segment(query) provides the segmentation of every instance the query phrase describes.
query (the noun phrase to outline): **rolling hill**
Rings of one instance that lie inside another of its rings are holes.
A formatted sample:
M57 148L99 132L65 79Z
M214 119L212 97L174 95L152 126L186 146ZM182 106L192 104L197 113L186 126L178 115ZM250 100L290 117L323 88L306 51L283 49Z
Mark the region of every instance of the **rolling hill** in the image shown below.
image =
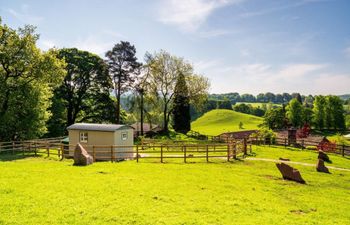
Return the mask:
M202 134L209 135L218 135L225 132L244 130L248 130L257 129L259 124L263 123L263 118L255 116L237 112L230 110L220 109L216 109L206 113L191 124L192 130L196 131ZM243 129L239 129L239 124L241 121L243 124Z

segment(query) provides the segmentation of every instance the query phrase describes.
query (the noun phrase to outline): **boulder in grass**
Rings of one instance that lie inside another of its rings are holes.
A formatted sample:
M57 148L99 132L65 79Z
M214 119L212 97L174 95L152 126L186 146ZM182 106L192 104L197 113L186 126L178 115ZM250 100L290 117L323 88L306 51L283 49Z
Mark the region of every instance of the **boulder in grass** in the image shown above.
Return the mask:
M319 150L318 159L321 159L326 162L331 162L328 155L324 152L321 150Z
M324 164L324 161L322 159L318 159L318 161L316 169L318 172L329 173L330 173L328 169Z
M300 172L296 169L284 163L277 163L276 165L280 172L281 172L283 179L299 182L298 183L304 184L306 183L304 179L301 176Z
M74 153L74 165L84 166L89 165L93 163L93 157L90 155L88 153L80 143L79 142L76 146Z

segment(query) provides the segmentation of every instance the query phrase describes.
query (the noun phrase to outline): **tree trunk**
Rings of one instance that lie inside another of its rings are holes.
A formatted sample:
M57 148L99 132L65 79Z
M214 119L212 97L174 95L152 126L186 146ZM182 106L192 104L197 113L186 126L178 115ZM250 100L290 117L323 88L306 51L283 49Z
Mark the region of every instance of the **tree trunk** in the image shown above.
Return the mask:
M74 122L73 115L73 106L71 105L69 105L67 109L67 126L69 126L73 124L74 124L75 120Z
M163 130L164 132L168 132L168 125L167 110L167 106L169 105L165 104L163 114L164 114L163 117L163 123L164 125Z
M141 96L140 95L141 99L140 110L140 115L141 119L140 117L141 129L141 135L142 137L144 132L143 127L143 103L144 105L143 98L143 91L140 92Z
M121 95L120 97L121 83L121 74L118 79L116 94L117 101L117 105L116 114L117 114L116 121L117 124L120 124L120 99Z

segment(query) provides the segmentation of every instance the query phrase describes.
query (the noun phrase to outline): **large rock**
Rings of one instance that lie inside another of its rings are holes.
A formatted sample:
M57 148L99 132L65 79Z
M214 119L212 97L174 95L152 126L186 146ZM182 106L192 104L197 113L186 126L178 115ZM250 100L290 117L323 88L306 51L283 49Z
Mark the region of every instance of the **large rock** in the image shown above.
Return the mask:
M322 159L322 160L327 162L331 162L327 154L321 150L319 150L318 159Z
M328 169L324 164L324 161L322 159L318 159L318 161L316 169L318 172L330 173Z
M305 184L306 183L304 179L301 176L300 172L296 169L284 163L277 163L276 165L279 170L281 173L284 179L295 181L299 183Z
M80 143L79 142L76 146L74 153L74 165L76 165L85 166L93 163L93 157L90 155L88 153Z

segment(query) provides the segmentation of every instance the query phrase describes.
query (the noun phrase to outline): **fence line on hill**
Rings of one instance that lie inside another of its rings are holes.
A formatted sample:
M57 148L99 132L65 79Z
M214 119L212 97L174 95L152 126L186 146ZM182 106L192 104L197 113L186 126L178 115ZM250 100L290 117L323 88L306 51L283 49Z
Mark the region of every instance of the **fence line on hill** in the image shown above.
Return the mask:
M212 158L224 158L228 161L235 159L240 155L244 155L248 154L248 147L247 142L239 141L228 143L218 143L196 144L181 143L179 144L156 144L151 146L147 145L120 146L112 145L87 145L84 147L91 156L93 157L94 161L110 161L114 162L124 159L134 159L138 162L144 159L159 159L159 162L163 162L167 159L182 159L185 163L191 159L206 159L207 163ZM60 159L67 158L72 158L74 154L74 150L76 146L62 143L62 139L54 139L50 140L34 140L19 142L10 142L3 144L0 153L14 154L19 154L24 156L30 154L35 156L42 155L49 157L56 156ZM250 153L251 151L251 144L250 146Z
M289 140L287 139L289 138L281 138L277 137L273 140L274 139L267 139L255 137L253 138L249 138L248 142L251 144L256 145L274 145L287 147L290 146L302 149L302 150L306 149L311 150L322 150L326 152L329 152L337 154L344 156L350 156L350 145L340 144L329 143L323 144L319 142L318 142L306 139L308 138L302 139L297 139L293 141Z

